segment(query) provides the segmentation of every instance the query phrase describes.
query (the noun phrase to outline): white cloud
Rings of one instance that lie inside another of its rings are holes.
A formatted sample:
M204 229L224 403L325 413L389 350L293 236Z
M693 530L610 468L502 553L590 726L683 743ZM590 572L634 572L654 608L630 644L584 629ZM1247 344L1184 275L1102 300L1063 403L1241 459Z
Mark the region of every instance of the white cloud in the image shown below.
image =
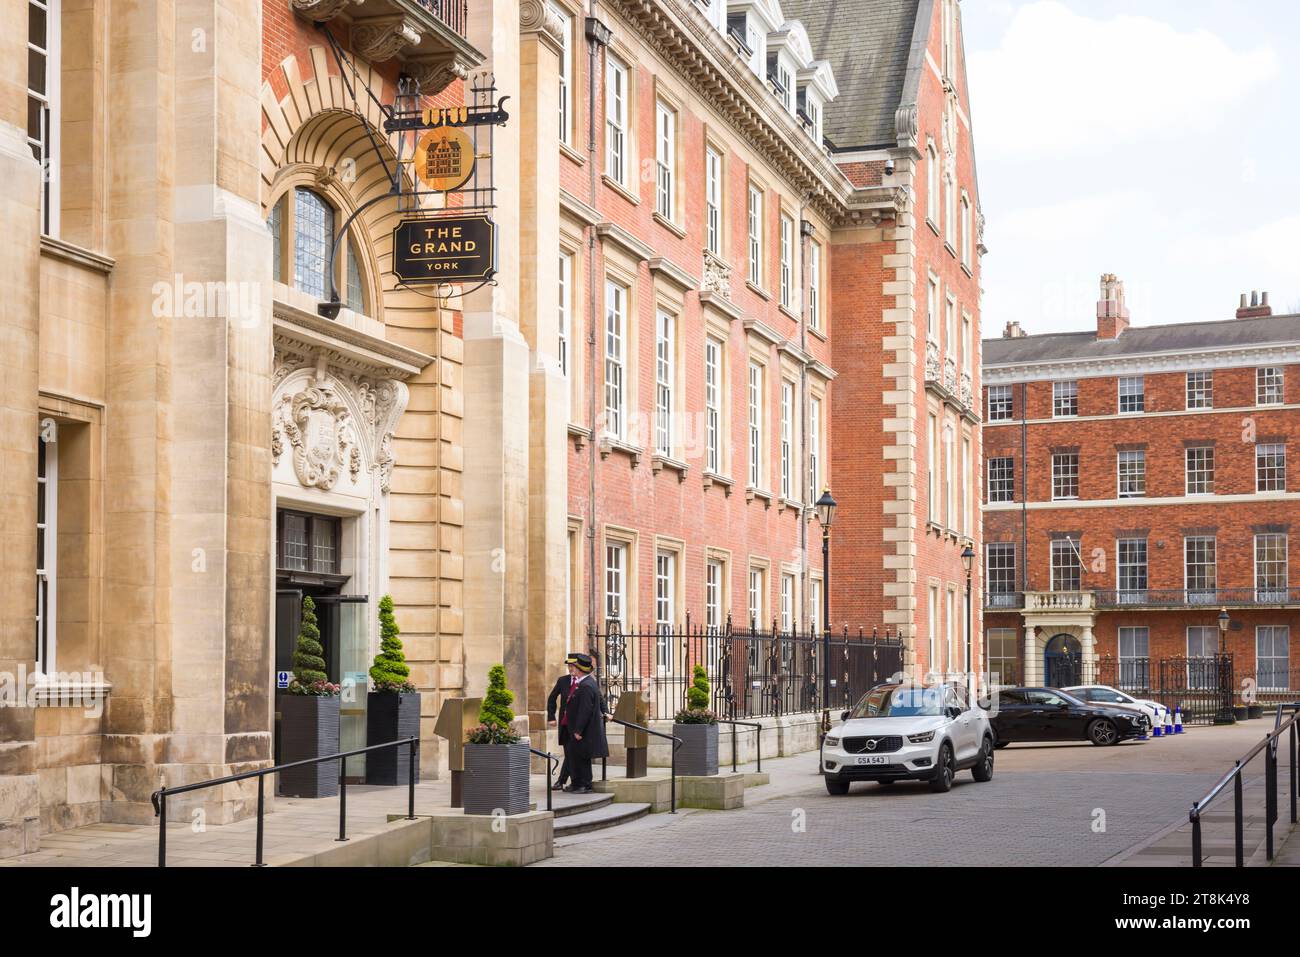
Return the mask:
M1241 282L1258 284L1270 279L1278 284L1275 289L1294 286L1296 271L1295 251L1300 242L1300 215L1294 215L1232 232L1225 231L1221 224L1208 224L1203 232L1184 234L1177 237L1171 245L1168 256L1171 265L1189 270L1208 268L1240 278ZM1253 288L1268 288L1261 284Z
M1278 58L1270 46L1237 51L1207 29L1180 32L1175 26L1146 17L1123 14L1103 21L1076 14L1058 1L1046 0L1021 7L1006 27L999 49L971 52L969 66L977 140L982 161L1013 156L1020 158L1111 152L1118 147L1167 135L1203 132L1230 118L1229 108L1278 69Z

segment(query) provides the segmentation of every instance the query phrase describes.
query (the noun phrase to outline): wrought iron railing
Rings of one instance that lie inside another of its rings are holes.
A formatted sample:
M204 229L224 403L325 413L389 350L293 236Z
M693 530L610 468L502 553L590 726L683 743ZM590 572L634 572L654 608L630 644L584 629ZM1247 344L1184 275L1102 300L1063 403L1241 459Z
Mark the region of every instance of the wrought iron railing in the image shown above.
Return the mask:
M1097 607L1108 608L1206 606L1243 606L1300 603L1300 587L1287 586L1283 587L1173 589L1122 589L1098 590L1094 592Z
M467 13L468 5L467 0L406 0L410 3L421 8L449 27L462 37L466 37L467 23Z
M1146 657L1100 657L1095 665L1095 683L1112 686L1134 696L1155 700L1172 710L1181 711L1184 724L1207 724L1230 718L1234 691L1233 655L1177 656L1153 659Z
M729 618L721 627L699 625L688 616L683 624L626 629L617 620L589 632L589 646L597 662L599 682L612 709L623 691L636 690L648 696L653 719L668 720L686 705L686 693L691 684L693 667L703 665L710 683L711 707L719 716L730 719L775 716L851 707L866 690L902 671L902 641L896 634L843 629L830 635L829 675L824 675L825 635L810 630L782 632L774 622L770 630L734 627ZM830 701L823 701L824 687L829 689Z
M1018 610L1024 608L1024 594L1020 592L991 592L987 590L984 593L984 608L991 610Z

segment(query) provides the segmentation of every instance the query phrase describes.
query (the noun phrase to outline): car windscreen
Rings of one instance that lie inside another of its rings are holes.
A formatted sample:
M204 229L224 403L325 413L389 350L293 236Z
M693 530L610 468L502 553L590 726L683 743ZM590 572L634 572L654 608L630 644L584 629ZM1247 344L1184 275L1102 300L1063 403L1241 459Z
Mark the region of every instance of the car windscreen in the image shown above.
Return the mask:
M906 686L893 686L874 689L864 696L850 714L850 718L896 717L911 716L938 716L942 714L943 689Z

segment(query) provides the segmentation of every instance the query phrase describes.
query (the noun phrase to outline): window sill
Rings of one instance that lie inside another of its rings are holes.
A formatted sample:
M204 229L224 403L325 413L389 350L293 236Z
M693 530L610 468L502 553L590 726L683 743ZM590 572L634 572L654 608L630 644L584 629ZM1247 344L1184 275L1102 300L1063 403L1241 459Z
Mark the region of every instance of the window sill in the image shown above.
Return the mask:
M746 280L746 287L752 292L766 301L771 301L771 294L759 286L748 280Z
M672 233L680 238L686 237L686 230L663 215L656 210L652 215L653 220Z
M613 452L618 452L629 456L632 468L638 467L645 450L613 436L605 435L599 440L599 451L602 459L606 458Z
M814 327L809 325L807 331L812 335L821 341L824 342L828 341L828 335L819 327Z
M940 227L927 215L925 219L926 224L933 232L937 236L941 235Z
M635 206L640 204L640 199L627 188L615 180L607 174L602 174L601 178L604 184L630 203Z
M722 486L727 497L729 497L733 491L734 481L730 478L715 472L705 470L703 473L703 485L705 489L709 489L715 484Z
M106 681L45 681L33 679L35 704L42 707L84 707L87 703L101 702L109 696L112 686Z
M567 427L569 436L573 439L576 450L581 451L585 444L591 440L592 436L592 431L584 426L574 423L569 423Z
M778 512L781 512L788 508L796 511L801 511L803 506L800 502L786 496L782 496L777 500Z
M955 259L957 258L957 253L955 247L949 241L945 239L943 245L945 250Z
M766 508L771 508L773 497L772 493L753 486L746 486L746 501L751 502L756 498L762 500Z
M800 321L800 318L791 308L784 304L778 304L779 311L791 320L797 323Z
M973 278L973 272L969 264L965 262L961 262L961 267L962 271L970 278Z
M665 469L676 472L679 483L683 482L689 469L687 464L664 454L656 452L651 457L651 468L653 473L658 473Z
M560 145L561 154L565 156L572 161L580 165L585 164L586 158L569 144L561 142Z

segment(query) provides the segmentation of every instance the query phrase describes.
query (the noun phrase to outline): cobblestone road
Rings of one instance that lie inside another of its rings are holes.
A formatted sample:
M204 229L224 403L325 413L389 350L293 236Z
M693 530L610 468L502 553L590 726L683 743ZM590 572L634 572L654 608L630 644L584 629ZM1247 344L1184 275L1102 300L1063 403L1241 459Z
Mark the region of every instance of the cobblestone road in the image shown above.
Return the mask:
M1170 741L1134 742L1103 750L1086 744L1015 746L999 752L993 781L979 785L964 771L949 794L931 794L924 783L900 783L887 788L865 783L855 784L848 797L830 797L817 773L815 753L772 762L773 784L746 791L746 809L726 812L684 811L673 817L661 813L607 832L596 832L557 842L555 858L538 866L813 865L1097 865L1186 818L1187 808L1265 731L1262 721L1232 728L1198 728Z

